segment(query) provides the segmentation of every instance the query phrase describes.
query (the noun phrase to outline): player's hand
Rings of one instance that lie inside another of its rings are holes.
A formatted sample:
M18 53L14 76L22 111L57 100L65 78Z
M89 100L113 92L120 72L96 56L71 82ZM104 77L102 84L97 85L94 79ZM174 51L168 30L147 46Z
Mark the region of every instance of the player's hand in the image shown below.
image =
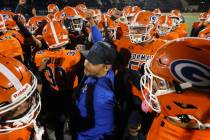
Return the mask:
M43 71L46 67L47 63L49 62L50 58L46 57L47 58L43 58L41 64L39 68L39 71Z

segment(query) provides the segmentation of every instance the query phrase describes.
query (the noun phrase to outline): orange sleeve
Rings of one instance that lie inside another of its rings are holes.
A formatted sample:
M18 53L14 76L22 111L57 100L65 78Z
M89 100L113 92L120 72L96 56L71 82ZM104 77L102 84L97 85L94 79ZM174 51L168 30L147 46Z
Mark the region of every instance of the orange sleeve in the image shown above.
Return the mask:
M36 66L36 67L40 67L42 62L42 58L43 59L45 54L43 50L39 51L35 54L34 64L35 62Z

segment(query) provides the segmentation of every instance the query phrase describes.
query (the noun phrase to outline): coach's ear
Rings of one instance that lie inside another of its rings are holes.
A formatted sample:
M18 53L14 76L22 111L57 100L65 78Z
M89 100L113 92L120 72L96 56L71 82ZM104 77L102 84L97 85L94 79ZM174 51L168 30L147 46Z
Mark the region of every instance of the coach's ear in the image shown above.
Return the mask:
M108 72L110 69L112 65L108 65L106 64L104 68L104 72Z
M19 0L19 3L17 4L22 5L26 3L26 0Z

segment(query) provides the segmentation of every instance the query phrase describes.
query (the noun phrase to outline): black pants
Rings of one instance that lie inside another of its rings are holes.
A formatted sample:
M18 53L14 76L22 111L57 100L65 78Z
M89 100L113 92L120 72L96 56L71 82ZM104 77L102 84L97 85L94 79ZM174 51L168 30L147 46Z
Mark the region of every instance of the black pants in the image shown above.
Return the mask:
M46 128L52 131L54 131L56 139L57 140L64 140L64 129L67 119L69 119L69 114L71 106L71 101L72 101L71 97L71 93L68 92L70 91L62 92L56 92L50 91L49 89L43 93L42 104L43 102L41 117L42 115L43 120L43 124L44 122ZM49 136L48 137L50 140Z

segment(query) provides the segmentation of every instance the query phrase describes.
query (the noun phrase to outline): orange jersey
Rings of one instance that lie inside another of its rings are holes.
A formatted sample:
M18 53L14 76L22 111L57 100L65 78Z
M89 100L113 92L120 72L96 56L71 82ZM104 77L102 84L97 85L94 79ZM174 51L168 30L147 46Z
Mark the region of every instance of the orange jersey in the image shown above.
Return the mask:
M78 84L78 77L76 76L74 66L78 64L80 60L80 56L81 57L79 52L75 50L59 50L55 51L44 50L37 52L35 56L35 62L37 67L39 67L42 65L43 59L48 58L49 58L46 68L44 72L46 78L49 83L54 90L59 91L63 89L75 88Z
M165 44L165 41L160 39L156 39L150 42L151 43L139 44L135 44L131 43L130 39L126 38L122 38L119 40L115 40L114 43L116 47L116 49L119 55L122 53L123 60L119 60L124 62L125 63L127 63L127 66L126 67L131 74L133 78L131 78L132 84L131 90L133 95L137 96L142 99L142 96L138 87L139 87L140 76L141 74L140 72L142 64L144 64L147 60L151 59L157 50L164 44ZM126 64L123 64L125 68L125 66ZM121 68L122 68L122 66L118 66Z
M171 32L169 33L165 34L167 35L160 35L158 38L165 40L171 40L179 38L179 34L175 32Z
M122 36L123 37L128 36L129 31L128 27L125 23L119 22L118 25L117 36L119 40Z
M174 33L175 31L178 35L179 34L180 39L182 37L186 37L187 35L187 24L186 23L182 23L175 29Z
M123 56L126 57L130 57L127 68L131 70L137 71L140 70L141 65L151 58L158 49L164 44L165 44L165 41L160 39L156 39L150 42L151 43L139 44L133 44L130 40L130 39L124 37L119 40L115 40L114 43L114 44L116 47L117 52L119 53L124 50L127 50L130 54L130 56Z
M154 119L151 127L149 131L147 136L147 140L209 140L210 138L210 129L204 130L190 129L186 129L176 126L172 124L165 118L163 114L160 114L159 116Z
M14 30L9 30L4 34L7 36L12 36L16 38L20 43L22 46L24 43L24 38L18 31Z
M197 29L203 25L203 22L194 22L192 26L193 28Z
M8 36L7 34L0 36L0 54L1 54L5 56L17 58L20 58L23 62L23 55L22 48L20 43L16 38L12 36Z
M29 140L31 135L31 133L33 130L33 128L31 127L27 127L22 129L12 131L7 133L0 133L0 140Z

